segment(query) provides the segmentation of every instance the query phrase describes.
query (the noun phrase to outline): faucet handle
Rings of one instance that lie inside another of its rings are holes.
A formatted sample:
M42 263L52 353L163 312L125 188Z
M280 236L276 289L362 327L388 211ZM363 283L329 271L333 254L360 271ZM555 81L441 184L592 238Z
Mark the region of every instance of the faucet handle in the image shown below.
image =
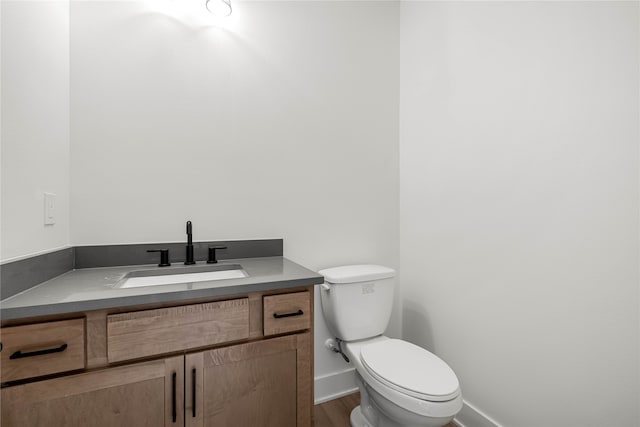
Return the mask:
M154 249L152 250L147 250L148 253L156 252L160 252L160 263L157 265L160 267L164 267L169 266L171 265L169 261L169 249Z
M218 262L216 256L216 250L221 249L227 249L227 246L209 246L208 249L208 256L207 263L211 264L212 263L216 263Z

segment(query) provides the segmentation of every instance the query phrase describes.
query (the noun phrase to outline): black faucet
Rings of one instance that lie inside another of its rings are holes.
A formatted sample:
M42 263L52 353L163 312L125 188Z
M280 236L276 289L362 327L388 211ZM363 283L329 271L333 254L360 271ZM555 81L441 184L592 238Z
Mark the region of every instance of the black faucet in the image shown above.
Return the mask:
M194 248L192 240L192 225L191 221L187 221L186 224L187 241L186 250L186 259L184 263L186 265L191 265L195 264L194 257Z

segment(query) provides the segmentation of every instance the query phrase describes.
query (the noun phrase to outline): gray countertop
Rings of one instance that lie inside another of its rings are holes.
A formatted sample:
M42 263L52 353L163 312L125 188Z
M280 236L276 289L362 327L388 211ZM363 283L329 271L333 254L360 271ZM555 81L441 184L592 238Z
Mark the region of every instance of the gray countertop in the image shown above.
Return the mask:
M220 261L219 265L232 264L240 264L249 276L244 278L132 288L119 288L115 285L129 272L139 270L152 270L160 268L155 265L141 265L83 269L73 270L40 284L0 302L0 320L11 320L39 316L77 312L101 309L116 308L154 303L178 302L193 299L314 285L324 282L322 276L283 257L268 257L232 259ZM197 263L203 266L207 263Z

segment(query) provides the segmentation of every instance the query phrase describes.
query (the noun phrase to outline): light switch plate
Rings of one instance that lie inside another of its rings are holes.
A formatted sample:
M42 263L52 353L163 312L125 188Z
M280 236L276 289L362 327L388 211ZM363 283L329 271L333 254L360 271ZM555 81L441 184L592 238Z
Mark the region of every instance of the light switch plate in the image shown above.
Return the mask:
M55 205L55 201L56 195L52 193L44 193L44 225L51 225L55 224L55 212L56 208Z

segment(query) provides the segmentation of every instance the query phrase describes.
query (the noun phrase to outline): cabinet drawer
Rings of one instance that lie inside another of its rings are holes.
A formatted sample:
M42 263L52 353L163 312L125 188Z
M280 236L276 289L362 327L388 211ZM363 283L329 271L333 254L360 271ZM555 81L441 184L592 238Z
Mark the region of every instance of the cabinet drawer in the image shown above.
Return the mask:
M84 319L67 320L4 328L1 331L2 348L1 353L1 381L6 382L85 368L85 324Z
M111 315L107 316L107 353L109 363L185 350L238 340L247 339L249 335L249 307L248 298L140 311Z
M263 297L263 321L264 335L266 336L302 330L309 329L311 324L310 301L310 295L308 291L268 296Z

